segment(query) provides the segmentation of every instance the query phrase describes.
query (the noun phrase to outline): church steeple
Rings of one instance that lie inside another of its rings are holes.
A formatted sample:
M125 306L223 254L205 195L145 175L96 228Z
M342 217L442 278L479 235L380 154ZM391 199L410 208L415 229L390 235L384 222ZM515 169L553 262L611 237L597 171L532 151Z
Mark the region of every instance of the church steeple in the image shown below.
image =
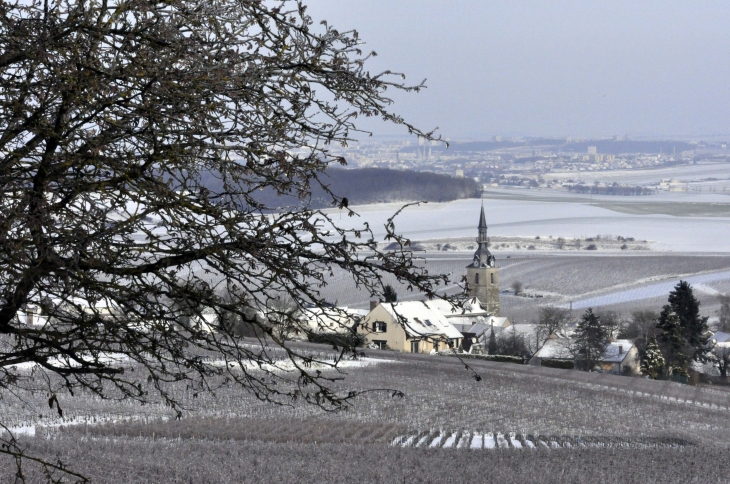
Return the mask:
M484 206L482 203L481 210L480 219L478 227L479 235L478 242L487 241L487 226L485 214L484 210Z
M489 240L487 234L487 226L484 207L482 203L480 218L478 228L478 239L477 237L478 248L474 255L473 263L469 267L494 267L494 257L490 252L488 248Z
M473 297L477 297L482 305L490 314L498 316L500 308L499 295L498 269L496 265L494 256L490 252L488 247L489 242L485 212L483 204L482 204L478 229L478 236L476 240L478 244L478 248L474 254L473 261L467 267L467 295Z

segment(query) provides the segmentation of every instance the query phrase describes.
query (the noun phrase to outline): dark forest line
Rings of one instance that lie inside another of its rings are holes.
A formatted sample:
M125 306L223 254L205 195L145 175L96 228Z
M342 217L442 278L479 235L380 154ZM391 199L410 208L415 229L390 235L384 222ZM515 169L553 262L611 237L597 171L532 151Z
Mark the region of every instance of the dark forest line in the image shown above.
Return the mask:
M357 205L377 203L420 201L443 202L480 196L480 185L472 178L456 178L451 176L426 172L418 172L407 170L396 170L377 168L351 169L339 169L328 169L319 179L337 196L346 197L350 205ZM313 185L311 199L306 201L300 201L296 197L276 194L273 190L262 190L256 194L256 199L270 209L306 205L312 208L326 208L332 206L332 199L320 185ZM213 192L219 192L222 188L220 180L210 174L202 173L202 184Z

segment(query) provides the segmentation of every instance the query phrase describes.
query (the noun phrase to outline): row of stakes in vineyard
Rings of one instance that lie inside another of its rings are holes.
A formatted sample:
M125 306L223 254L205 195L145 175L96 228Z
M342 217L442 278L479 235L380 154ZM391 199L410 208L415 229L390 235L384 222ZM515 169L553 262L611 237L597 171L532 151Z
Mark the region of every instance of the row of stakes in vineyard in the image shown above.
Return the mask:
M412 433L400 436L391 443L392 447L441 448L481 450L502 449L531 449L556 450L561 449L584 448L628 447L632 448L643 447L682 447L688 443L672 439L642 439L631 441L626 439L591 437L578 437L562 436L558 437L525 435L513 432L508 433L447 431L431 432L424 431L419 433Z

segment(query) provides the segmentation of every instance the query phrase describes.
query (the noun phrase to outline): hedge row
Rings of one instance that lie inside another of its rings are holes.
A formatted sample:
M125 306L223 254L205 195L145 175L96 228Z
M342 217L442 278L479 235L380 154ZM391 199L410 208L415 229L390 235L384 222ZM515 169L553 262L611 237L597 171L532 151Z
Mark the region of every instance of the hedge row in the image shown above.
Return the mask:
M574 369L574 361L556 359L542 358L541 361L541 366L563 369Z
M460 357L464 359L477 359L489 361L512 363L520 364L524 364L527 362L521 357L501 355L478 355L472 354L452 353L448 353L439 353L440 355L445 356L456 356Z

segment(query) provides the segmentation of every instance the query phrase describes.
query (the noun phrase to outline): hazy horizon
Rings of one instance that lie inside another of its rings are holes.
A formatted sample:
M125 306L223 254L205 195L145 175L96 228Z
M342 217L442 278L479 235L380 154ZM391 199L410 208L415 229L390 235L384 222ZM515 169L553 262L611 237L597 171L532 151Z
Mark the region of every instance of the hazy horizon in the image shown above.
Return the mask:
M366 43L365 50L375 50L379 55L368 64L372 73L387 69L406 73L408 84L417 84L426 77L428 88L417 94L393 93L395 111L426 131L438 126L443 137L479 139L491 136L566 136L592 138L617 136L698 138L730 134L730 93L724 82L730 77L728 22L730 18L730 3L704 2L557 1L553 2L520 1L504 2L481 1L407 0L392 1L310 0L308 12L317 24L323 18L340 30L356 29ZM360 123L378 135L405 134L404 128L368 120Z

